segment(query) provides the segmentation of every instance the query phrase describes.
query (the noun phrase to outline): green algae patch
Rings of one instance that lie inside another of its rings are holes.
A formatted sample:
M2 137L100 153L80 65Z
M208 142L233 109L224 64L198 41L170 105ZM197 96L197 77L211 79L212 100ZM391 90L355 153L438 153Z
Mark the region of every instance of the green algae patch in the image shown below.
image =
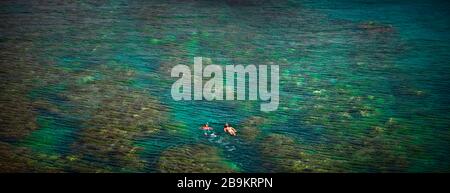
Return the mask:
M238 172L239 170L237 166L222 158L220 151L216 147L204 145L187 145L185 146L177 147L169 149L163 152L160 157L157 165L160 172L169 173L178 173L182 172L193 173L222 173Z
M163 41L160 39L155 38L151 38L149 41L150 44L154 45L158 45L162 44Z

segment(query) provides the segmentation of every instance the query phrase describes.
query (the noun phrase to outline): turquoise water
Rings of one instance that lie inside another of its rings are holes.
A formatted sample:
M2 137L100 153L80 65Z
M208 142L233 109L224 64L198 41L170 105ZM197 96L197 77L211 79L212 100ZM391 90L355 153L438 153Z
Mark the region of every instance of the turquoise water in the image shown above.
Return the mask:
M323 1L201 0L179 1L117 1L40 2L20 1L2 1L0 8L0 61L1 65L0 166L2 172L449 172L449 97L448 90L450 66L449 3L438 1ZM261 112L259 106L263 101L174 101L169 90L176 79L170 77L170 69L178 64L192 65L195 56L211 59L212 63L221 65L240 64L280 64L280 104L277 111ZM216 137L206 137L198 128L207 121L215 129ZM225 122L232 124L238 131L238 137L227 136L221 129Z

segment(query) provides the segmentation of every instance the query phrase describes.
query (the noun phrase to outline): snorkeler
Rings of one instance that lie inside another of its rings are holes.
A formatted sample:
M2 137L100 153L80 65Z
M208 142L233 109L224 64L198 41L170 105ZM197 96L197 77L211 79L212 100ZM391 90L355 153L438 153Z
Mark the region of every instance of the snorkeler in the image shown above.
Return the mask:
M208 123L207 123L203 125L200 129L204 131L204 135L206 136L211 133L212 133L213 128L211 127L209 127Z
M232 136L236 136L237 131L227 123L224 125L224 131Z

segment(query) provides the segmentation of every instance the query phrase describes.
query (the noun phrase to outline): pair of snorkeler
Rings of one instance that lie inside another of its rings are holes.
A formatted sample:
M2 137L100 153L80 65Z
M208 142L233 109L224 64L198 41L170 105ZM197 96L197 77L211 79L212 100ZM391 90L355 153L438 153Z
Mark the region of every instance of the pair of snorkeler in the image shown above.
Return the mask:
M236 136L237 132L235 128L231 127L231 125L227 123L224 126L224 132L225 132L231 135L232 136ZM204 124L201 128L204 132L205 135L207 135L212 132L213 128L208 125L208 123Z

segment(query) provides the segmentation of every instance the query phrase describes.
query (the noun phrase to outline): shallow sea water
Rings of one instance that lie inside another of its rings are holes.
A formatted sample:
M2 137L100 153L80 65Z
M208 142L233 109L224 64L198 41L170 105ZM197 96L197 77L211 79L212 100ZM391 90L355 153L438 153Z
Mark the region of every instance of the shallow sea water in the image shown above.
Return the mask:
M450 16L449 3L444 1L381 1L341 0L336 1L288 0L272 1L252 0L124 1L19 1L0 2L0 92L0 171L5 172L444 172L450 171L449 153L449 107L450 37L449 32ZM174 101L171 96L171 85L178 79L170 77L170 70L177 64L192 65L196 56L211 59L212 63L220 65L241 64L280 64L280 104L278 110L268 113L260 111L260 101ZM225 122L232 124L238 131L238 137L225 136L221 128ZM213 127L217 136L207 137L198 128L207 121Z

